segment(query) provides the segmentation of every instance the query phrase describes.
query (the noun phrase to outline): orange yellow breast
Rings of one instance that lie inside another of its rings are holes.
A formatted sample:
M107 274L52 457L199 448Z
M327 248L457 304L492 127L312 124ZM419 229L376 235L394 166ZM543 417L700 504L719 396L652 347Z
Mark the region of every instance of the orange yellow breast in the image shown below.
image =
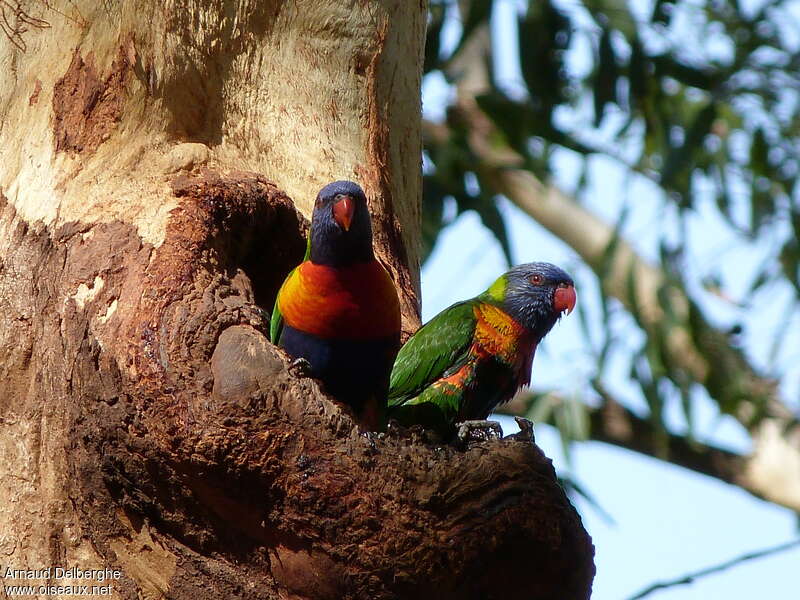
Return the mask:
M526 329L500 308L484 303L475 306L474 311L476 319L475 344L475 350L479 353L495 356L513 368L523 378L529 378L531 363L536 346L536 342Z
M397 334L400 328L400 311L396 290L386 270L376 261L361 263L345 268L335 268L318 265L307 260L293 271L284 283L278 295L278 305L286 324L301 331L327 339L373 339Z

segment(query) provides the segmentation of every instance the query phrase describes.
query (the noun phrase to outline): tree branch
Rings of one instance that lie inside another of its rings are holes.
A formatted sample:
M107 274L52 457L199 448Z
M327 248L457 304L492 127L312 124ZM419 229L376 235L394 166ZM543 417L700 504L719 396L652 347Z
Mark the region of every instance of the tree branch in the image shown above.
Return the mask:
M747 460L745 456L711 445L688 439L684 436L666 432L621 404L607 393L603 392L603 403L598 407L587 407L591 439L657 458L730 484L744 487L740 477ZM510 402L498 408L497 413L529 417L531 406L538 396L529 392L519 394ZM755 490L746 490L761 499L767 499ZM554 419L548 419L546 423L556 426ZM561 402L556 396L554 402Z
M629 600L638 600L647 596L656 591L680 585L692 584L698 578L717 573L738 565L744 562L764 557L782 552L800 546L800 538L796 540L763 550L744 554L738 557L720 564L697 571L672 580L662 582L658 582L651 585L630 597Z
M0 0L0 30L5 36L19 51L24 52L27 50L27 45L23 37L30 27L37 29L43 29L51 27L47 21L34 17L26 12L19 1L13 3L8 0Z

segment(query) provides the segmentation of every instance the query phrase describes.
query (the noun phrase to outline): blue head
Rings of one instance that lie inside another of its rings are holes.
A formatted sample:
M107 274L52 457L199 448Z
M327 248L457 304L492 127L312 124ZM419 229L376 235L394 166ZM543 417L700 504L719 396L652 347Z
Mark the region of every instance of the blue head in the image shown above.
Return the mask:
M564 311L568 313L572 311L576 302L576 297L573 280L560 268L550 263L534 262L516 266L496 280L487 292L506 312L527 329L533 332L536 338L540 339L548 333Z
M373 258L371 222L365 195L360 186L350 181L337 181L327 185L321 189L317 196L312 216L311 231L311 253L310 258L314 263L329 266L344 266L360 262L367 262Z

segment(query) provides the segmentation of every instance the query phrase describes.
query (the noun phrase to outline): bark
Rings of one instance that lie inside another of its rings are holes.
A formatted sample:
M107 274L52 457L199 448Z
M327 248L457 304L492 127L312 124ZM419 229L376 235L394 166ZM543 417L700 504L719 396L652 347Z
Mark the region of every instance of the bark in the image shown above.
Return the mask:
M401 292L406 333L417 327L420 172L419 69L425 6L400 0L351 3L135 3L69 1L27 5L29 14L47 20L51 28L25 33L25 46L0 42L0 273L0 561L16 568L72 567L120 569L113 598L588 598L593 572L591 541L555 479L551 463L526 436L479 443L465 449L429 443L416 432L364 436L346 410L326 397L314 381L289 375L286 357L266 341L270 307L284 274L302 258L307 215L319 186L338 177L359 180L371 201L377 250ZM34 584L98 583L54 578Z

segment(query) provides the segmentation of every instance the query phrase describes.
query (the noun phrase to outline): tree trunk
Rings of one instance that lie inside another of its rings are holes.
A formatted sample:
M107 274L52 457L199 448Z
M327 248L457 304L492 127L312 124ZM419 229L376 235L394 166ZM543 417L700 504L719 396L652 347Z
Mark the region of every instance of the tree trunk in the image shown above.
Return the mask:
M326 182L344 177L361 182L371 202L377 250L400 290L406 334L417 328L420 175L419 86L425 6L401 0L339 2L103 2L66 0L15 4L10 38L0 38L0 348L0 561L5 567L52 571L3 578L4 585L102 585L97 577L59 576L54 568L117 569L112 598L588 598L593 570L591 541L556 481L549 462L526 436L475 444L466 450L427 443L418 433L363 436L346 410L326 397L312 380L292 377L285 356L267 342L268 312L282 278L302 257L307 220L316 192ZM68 591L46 590L39 597L60 597Z

